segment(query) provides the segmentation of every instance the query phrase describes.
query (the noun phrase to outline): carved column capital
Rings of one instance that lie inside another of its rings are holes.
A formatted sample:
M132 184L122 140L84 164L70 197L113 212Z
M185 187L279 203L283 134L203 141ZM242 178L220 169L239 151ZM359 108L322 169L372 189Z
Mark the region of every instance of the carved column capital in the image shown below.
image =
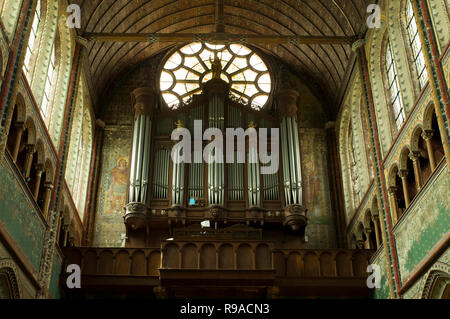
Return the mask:
M433 136L433 130L424 130L421 135L422 137L425 141L427 140L431 140Z
M152 116L154 108L157 103L157 95L154 90L148 87L142 87L134 90L131 94L132 100L132 104L135 110L135 115L148 115Z
M373 222L375 223L379 223L379 215L373 215L372 218Z
M402 179L403 179L407 178L408 174L408 170L404 169L400 170L399 169L398 176Z
M44 165L42 164L37 164L33 167L35 167L36 173L39 177L42 174L45 169Z
M395 186L390 186L388 189L388 193L391 195L395 195L397 191L397 187Z
M408 155L408 156L413 162L418 160L420 157L420 152L418 151L411 151Z
M15 130L16 128L19 131L23 131L21 132L25 131L26 127L24 122L18 122L14 123Z
M44 188L47 190L51 190L55 187L54 186L52 182L45 182L44 184Z
M277 105L279 114L280 114L281 119L283 117L296 117L297 115L297 104L299 96L299 94L297 90L293 89L282 89L276 96Z
M25 147L26 153L29 154L33 154L36 150L36 146L33 144L27 144Z

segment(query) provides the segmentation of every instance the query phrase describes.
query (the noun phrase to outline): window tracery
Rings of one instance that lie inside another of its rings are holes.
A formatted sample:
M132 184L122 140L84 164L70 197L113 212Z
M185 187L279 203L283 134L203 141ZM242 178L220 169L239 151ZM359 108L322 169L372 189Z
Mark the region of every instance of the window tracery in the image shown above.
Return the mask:
M252 50L240 44L217 45L195 42L180 48L169 57L165 63L161 72L159 85L164 100L170 109L175 109L184 103L188 103L192 96L201 92L202 84L212 79L215 72L220 74L215 75L230 84L231 97L258 110L262 109L268 100L272 87L271 77L264 61ZM218 58L220 65L215 67L214 63Z

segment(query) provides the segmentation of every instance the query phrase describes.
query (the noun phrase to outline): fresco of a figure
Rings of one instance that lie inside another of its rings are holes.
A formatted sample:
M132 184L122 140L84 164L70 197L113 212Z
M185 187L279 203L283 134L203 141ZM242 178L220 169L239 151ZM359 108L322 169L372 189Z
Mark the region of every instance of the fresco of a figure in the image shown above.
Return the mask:
M110 183L107 193L109 206L108 212L110 213L121 212L122 208L126 203L126 196L128 173L128 159L124 157L120 157L117 161L115 167L111 170L110 175L111 176Z

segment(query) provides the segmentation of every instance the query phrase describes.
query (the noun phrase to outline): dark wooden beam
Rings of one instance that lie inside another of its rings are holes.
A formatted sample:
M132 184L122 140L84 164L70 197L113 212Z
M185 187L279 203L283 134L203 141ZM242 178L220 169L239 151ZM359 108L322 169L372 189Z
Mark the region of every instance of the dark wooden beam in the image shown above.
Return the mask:
M147 42L151 43L164 42L178 43L197 42L220 43L220 44L229 43L254 44L273 44L277 45L282 44L286 45L291 44L299 45L304 44L323 44L330 45L334 44L341 45L346 44L350 45L355 41L356 37L337 36L300 36L296 35L292 36L274 35L255 35L235 34L221 32L217 33L86 33L82 36L88 41L113 42Z

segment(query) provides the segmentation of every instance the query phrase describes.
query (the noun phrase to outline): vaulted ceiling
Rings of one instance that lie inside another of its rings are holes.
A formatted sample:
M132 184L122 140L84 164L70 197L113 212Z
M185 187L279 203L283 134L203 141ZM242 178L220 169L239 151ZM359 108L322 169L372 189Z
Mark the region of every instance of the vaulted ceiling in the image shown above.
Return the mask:
M224 0L223 17L226 32L237 34L339 36L355 36L364 29L367 5L373 0ZM214 32L216 0L181 0L177 1L159 0L75 0L82 8L82 32L111 33L207 33ZM295 44L273 45L266 44L259 47L283 60L290 65L322 93L325 101L336 104L351 53L351 45L305 44ZM119 76L142 61L173 44L169 43L129 42L109 42L91 41L88 48L88 57L92 88L97 97L104 95L109 85Z

